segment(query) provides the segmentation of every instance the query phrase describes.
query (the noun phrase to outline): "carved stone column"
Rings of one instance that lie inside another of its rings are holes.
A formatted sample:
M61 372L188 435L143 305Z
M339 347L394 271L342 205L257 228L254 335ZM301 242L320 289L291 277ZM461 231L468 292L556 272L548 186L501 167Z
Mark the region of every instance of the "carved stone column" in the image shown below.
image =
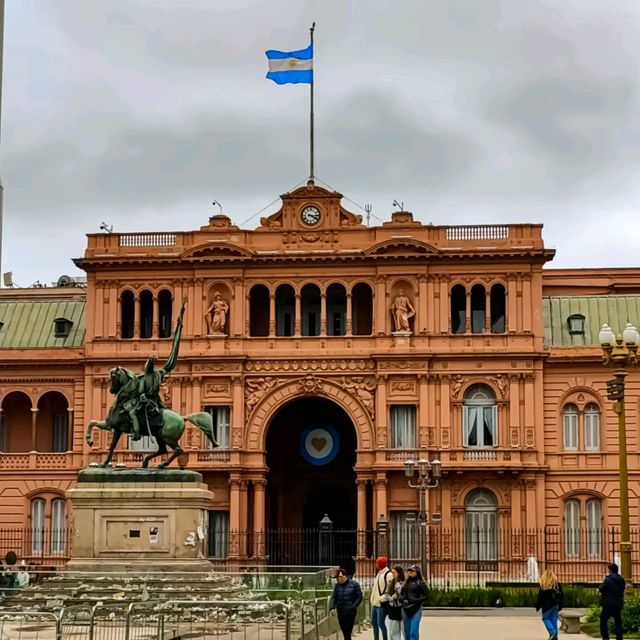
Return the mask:
M466 289L465 306L465 333L469 335L472 331L471 304L471 291Z
M320 299L320 336L327 336L327 316L326 295L326 291L322 291Z
M376 391L376 409L375 413L376 417L375 421L376 429L376 444L377 448L386 448L388 444L388 430L386 388L386 376L377 376L376 379L377 386Z
M140 298L137 293L134 297L134 314L133 339L140 338Z
M357 496L357 527L358 535L357 556L364 558L366 555L366 516L367 512L366 497L366 488L368 480L363 478L356 478Z
M237 558L240 556L241 522L241 486L243 481L238 474L232 474L229 480L230 489L229 504L229 558Z
M346 319L345 336L352 336L353 327L352 326L352 293L348 292L346 296Z
M375 505L374 520L375 522L381 515L387 520L387 485L388 481L386 472L380 472L376 474L374 482L375 499L374 500Z
M253 532L254 538L253 555L260 559L264 558L265 554L265 492L267 482L265 478L257 478L252 481L254 490L253 497Z
M301 327L302 323L301 312L301 296L299 292L295 292L295 309L294 316L295 314L294 325L294 337L301 337Z
M37 445L36 439L37 435L37 422L38 408L31 408L32 415L31 426L31 451L37 451L36 445Z
M269 337L276 337L276 298L275 293L271 292L269 296L269 327L268 331L269 333Z
M68 432L67 439L68 437L67 448L68 451L73 451L74 449L73 441L74 427L74 408L68 408Z
M160 306L160 302L159 297L157 293L155 293L153 299L153 309L152 334L152 338L159 338L159 328Z

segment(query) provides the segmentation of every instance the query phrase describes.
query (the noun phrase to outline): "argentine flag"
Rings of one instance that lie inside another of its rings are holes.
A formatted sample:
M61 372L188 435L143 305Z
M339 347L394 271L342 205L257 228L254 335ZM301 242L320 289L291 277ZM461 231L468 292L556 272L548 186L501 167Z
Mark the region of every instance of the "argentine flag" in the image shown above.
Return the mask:
M313 45L311 44L305 49L296 51L286 52L274 50L269 50L265 52L268 60L269 70L265 77L272 80L278 84L295 83L302 83L313 84L313 71L312 67L313 55Z

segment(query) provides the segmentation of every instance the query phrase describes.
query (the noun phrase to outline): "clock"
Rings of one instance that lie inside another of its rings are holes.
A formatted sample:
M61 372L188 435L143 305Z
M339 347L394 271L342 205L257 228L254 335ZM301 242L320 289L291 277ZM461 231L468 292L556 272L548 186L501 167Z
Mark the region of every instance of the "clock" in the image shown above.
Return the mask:
M301 215L301 219L304 224L310 226L317 224L320 220L321 214L318 208L314 206L307 206L302 210Z

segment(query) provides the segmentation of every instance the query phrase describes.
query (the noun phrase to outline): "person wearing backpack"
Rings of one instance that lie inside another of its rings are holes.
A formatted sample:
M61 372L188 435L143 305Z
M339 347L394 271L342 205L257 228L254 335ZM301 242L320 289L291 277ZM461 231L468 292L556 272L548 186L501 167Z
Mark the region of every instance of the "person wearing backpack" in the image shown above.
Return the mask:
M551 570L547 569L543 573L540 578L539 585L540 585L535 607L537 611L541 611L541 618L544 625L549 634L549 640L558 640L558 614L563 606L563 591L557 577Z
M387 640L387 630L385 621L390 598L388 592L392 577L391 571L388 568L388 562L386 556L381 556L376 559L376 567L378 571L375 577L370 596L371 612L371 622L373 630L373 640L379 640L379 635L382 634L382 640Z

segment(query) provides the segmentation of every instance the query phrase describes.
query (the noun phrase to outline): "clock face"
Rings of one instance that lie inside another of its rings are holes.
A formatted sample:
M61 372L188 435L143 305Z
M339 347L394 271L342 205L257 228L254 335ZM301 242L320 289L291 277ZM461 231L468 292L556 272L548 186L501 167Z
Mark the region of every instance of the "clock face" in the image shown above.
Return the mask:
M304 208L301 214L301 218L303 223L310 226L317 224L320 220L321 215L319 210L313 206L309 206Z

